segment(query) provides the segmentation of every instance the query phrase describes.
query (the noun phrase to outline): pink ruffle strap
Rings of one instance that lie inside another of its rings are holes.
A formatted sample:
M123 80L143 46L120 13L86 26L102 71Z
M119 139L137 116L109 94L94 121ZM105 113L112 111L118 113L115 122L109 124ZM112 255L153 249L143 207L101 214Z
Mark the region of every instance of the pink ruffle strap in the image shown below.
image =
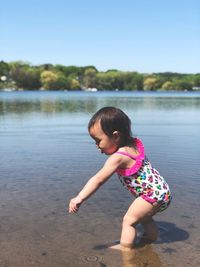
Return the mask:
M126 169L117 169L117 171L116 171L119 175L124 176L128 176L132 175L138 171L141 167L144 159L145 157L144 147L140 139L136 138L135 142L136 144L137 152L138 150L139 154L140 155L134 156L136 161L134 165L130 168Z

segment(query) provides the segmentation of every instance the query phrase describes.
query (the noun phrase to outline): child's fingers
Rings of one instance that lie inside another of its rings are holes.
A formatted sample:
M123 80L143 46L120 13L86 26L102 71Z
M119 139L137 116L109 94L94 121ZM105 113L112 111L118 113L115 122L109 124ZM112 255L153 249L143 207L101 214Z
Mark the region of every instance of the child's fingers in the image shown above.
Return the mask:
M69 207L69 211L70 213L74 213L78 211L78 208L76 204L72 203L70 203Z
M71 200L69 204L69 212L72 213L76 213L78 210L80 206L80 199L79 199L76 197L72 199Z
M69 206L69 211L72 211L73 212L77 210L76 206L72 205Z
M69 213L74 213L76 211L74 209L70 208L69 209Z
M69 213L76 213L78 210L79 209L69 209Z

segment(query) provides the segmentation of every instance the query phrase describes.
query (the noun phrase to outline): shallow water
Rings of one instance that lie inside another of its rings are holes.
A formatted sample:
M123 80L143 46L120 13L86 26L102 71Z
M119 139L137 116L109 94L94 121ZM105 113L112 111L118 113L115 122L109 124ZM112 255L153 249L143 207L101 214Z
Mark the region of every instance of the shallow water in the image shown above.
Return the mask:
M0 266L29 267L29 266L48 267L109 266L113 267L126 266L200 266L200 208L198 203L200 183L199 153L200 149L200 93L128 93L114 92L110 93L58 92L0 92L0 149L1 153L0 172ZM82 207L77 215L67 214L66 209L69 199L77 193L90 176L94 174L103 163L106 157L98 153L93 142L87 134L87 123L90 117L96 110L105 105L113 105L121 108L131 117L133 124L133 132L143 140L149 158L153 164L166 178L171 187L173 194L173 201L168 210L156 216L160 232L160 239L154 244L136 250L136 254L122 255L118 252L105 249L104 245L119 238L122 218L131 201L131 197L118 181L115 175L91 198Z

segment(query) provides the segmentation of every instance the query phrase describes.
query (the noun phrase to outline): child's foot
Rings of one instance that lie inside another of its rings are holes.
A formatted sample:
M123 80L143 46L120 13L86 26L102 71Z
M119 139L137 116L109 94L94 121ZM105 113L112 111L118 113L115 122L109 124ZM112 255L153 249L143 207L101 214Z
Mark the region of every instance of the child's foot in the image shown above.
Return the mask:
M120 244L117 244L109 246L110 249L121 250L121 245Z
M111 248L117 246L115 245L119 245L120 241L119 243L119 239L118 241L114 241L106 244L100 245L96 245L94 248L94 249L99 250Z
M133 248L131 246L129 247L123 246L119 244L111 246L108 248L122 251L132 251Z

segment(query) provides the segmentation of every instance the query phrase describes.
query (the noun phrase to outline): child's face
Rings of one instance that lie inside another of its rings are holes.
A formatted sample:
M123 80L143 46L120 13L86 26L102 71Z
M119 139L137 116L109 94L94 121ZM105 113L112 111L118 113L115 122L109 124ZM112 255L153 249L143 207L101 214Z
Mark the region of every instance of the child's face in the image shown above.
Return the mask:
M117 135L113 133L113 135L114 136L110 137L104 133L101 127L100 122L101 121L97 121L89 130L89 132L90 136L94 139L98 148L101 152L102 153L107 154L105 155L110 155L114 153L118 148L116 136Z

